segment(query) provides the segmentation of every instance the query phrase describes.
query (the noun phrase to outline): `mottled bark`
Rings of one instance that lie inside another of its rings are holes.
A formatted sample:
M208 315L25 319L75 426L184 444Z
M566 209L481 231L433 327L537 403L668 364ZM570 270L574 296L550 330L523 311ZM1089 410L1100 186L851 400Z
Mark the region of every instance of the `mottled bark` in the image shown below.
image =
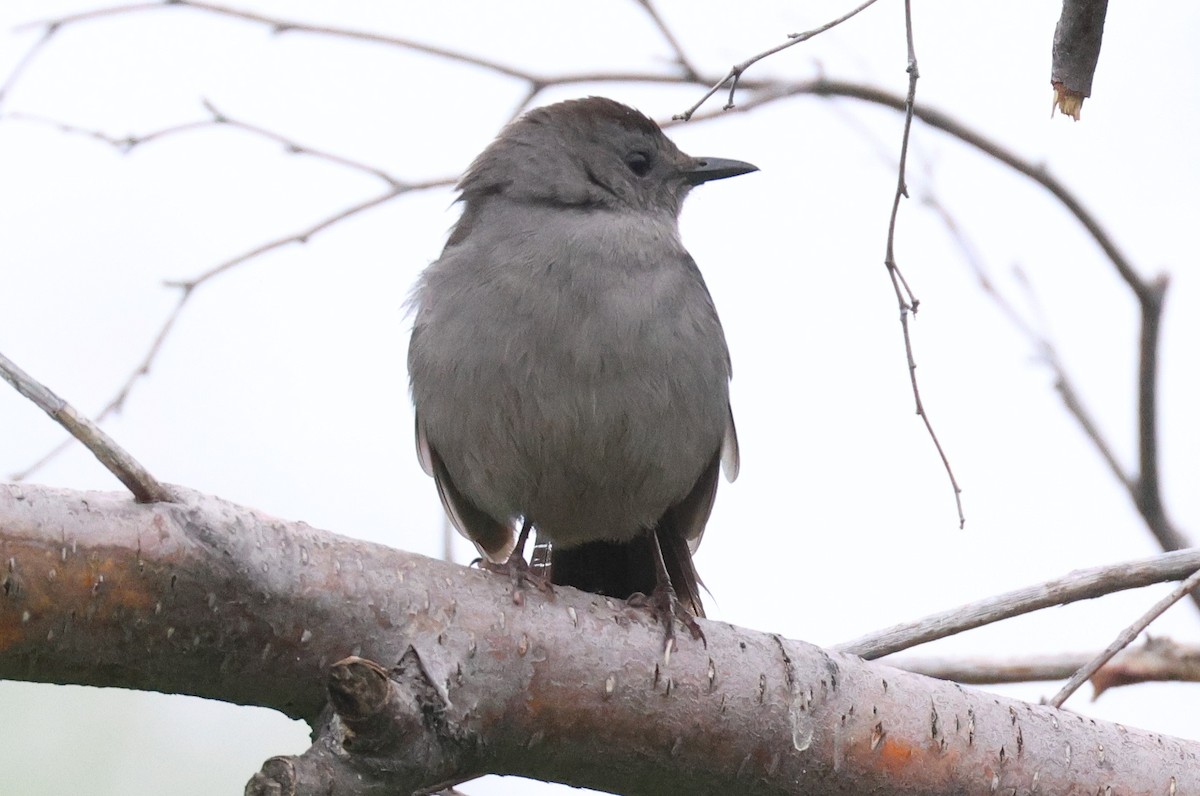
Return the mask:
M515 774L623 793L987 794L1001 792L1158 794L1200 792L1200 745L998 697L718 622L703 622L708 646L685 639L668 664L661 660L661 631L642 612L570 589L525 595L524 605L513 604L509 580L271 518L211 497L174 488L178 503L139 505L124 496L9 485L0 487L0 678L105 685L190 694L278 709L317 726L315 745L299 758L272 758L247 786L250 793L408 793L490 772ZM336 710L321 710L331 696Z

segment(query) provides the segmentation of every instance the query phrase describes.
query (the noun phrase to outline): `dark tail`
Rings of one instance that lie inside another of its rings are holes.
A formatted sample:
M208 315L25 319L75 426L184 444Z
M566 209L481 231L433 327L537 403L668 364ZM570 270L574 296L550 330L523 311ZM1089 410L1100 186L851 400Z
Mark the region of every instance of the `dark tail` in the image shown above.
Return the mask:
M657 536L671 584L680 603L699 618L705 616L699 593L701 586L686 539L671 522L672 517L669 513L653 532L649 531L627 543L601 541L589 543L566 549L551 547L549 554L551 582L625 600L634 593L652 594L657 585L655 554L651 532Z

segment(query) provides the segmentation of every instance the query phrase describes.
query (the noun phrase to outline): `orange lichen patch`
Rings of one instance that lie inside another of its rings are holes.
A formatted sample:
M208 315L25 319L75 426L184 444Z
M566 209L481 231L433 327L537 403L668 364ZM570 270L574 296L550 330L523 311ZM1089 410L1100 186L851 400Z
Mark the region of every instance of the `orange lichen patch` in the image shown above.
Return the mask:
M958 751L938 743L923 740L919 743L913 743L903 735L895 736L880 725L876 725L869 736L864 737L847 747L845 762L872 778L882 777L889 781L917 781L931 783L942 781L961 765L962 757Z
M155 587L152 578L144 577L131 550L115 547L110 550L74 553L64 548L49 550L37 545L25 546L10 543L4 547L6 570L0 578L5 586L0 596L0 651L22 642L31 631L42 637L47 622L60 623L67 615L104 623L125 614L151 612L159 599L152 591Z
M879 753L882 766L891 773L897 773L903 771L921 759L925 757L925 750L912 747L900 741L885 737L879 748Z
M114 611L142 611L152 609L157 599L150 592L151 584L148 579L137 577L135 567L129 560L127 551L118 551L116 556L90 555L85 561L64 568L58 579L57 598L72 601L85 602L94 615L105 619Z

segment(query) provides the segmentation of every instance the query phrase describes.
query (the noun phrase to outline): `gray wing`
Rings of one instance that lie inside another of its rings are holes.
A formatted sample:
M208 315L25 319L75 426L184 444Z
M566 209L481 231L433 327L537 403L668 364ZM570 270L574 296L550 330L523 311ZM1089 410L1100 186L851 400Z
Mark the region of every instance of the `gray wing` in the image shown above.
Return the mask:
M723 471L728 481L733 482L737 477L740 466L740 457L735 424L730 410L721 448L697 481L692 490L686 498L670 510L674 516L675 526L687 542L689 550L693 553L698 549L713 506L719 481L718 474Z
M483 556L494 562L506 561L515 544L515 534L510 524L497 521L479 509L458 490L435 448L429 443L424 426L418 414L416 421L416 441L418 457L423 470L434 478L442 504L451 522L461 535L472 541Z

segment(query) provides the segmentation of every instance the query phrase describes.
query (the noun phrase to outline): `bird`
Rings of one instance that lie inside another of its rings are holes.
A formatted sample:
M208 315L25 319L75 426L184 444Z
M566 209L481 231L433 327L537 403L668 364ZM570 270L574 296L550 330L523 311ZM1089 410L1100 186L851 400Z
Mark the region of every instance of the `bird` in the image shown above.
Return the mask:
M462 210L439 258L423 271L409 299L414 316L408 359L419 462L432 479L455 529L476 544L485 567L514 576L514 601L525 581L544 586L523 557L530 530L549 545L548 581L644 605L663 625L666 654L674 647L676 619L703 640L696 618L705 616L693 557L711 513L721 468L732 482L739 470L738 441L729 399L730 355L717 311L700 271L681 241L678 220L684 199L698 184L758 171L746 161L687 156L646 115L611 98L585 97L532 109L508 124L468 168L457 187Z

